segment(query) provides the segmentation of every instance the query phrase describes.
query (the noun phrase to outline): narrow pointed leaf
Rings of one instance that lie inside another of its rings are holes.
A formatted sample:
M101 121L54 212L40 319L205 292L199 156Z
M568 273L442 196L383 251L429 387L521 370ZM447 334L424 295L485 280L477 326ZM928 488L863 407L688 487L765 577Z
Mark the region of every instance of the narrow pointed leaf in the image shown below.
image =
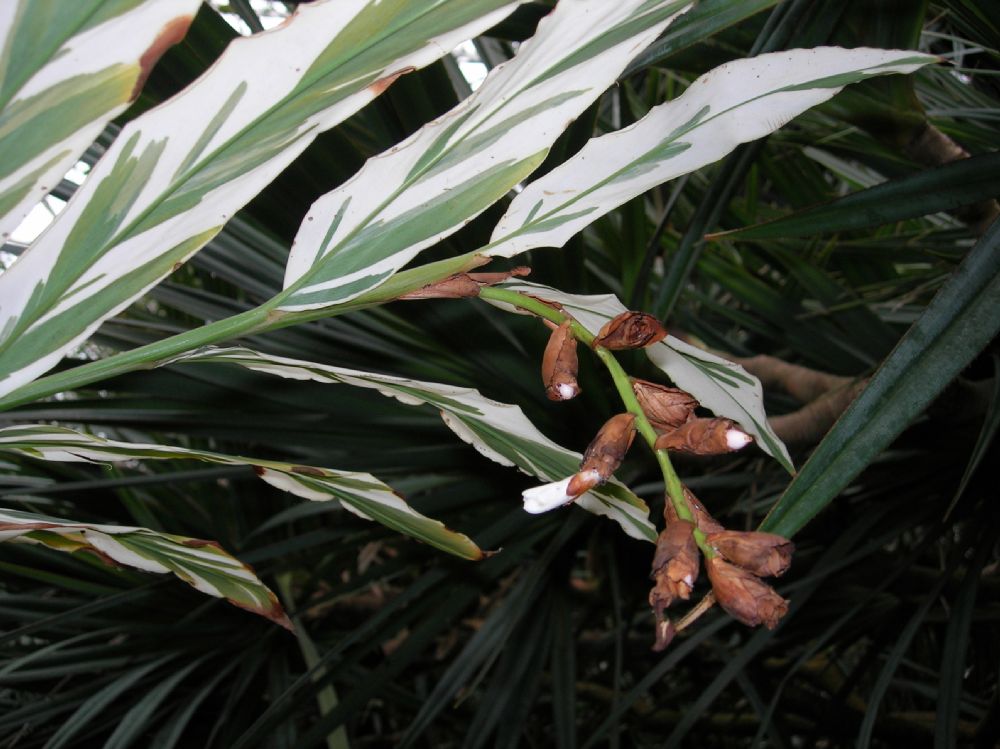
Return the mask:
M679 98L655 108L632 127L591 140L576 156L521 191L497 226L485 255L508 257L536 247L558 247L595 219L658 184L718 160L740 144L768 135L807 109L829 99L848 84L882 74L910 72L938 59L914 52L867 49L818 48L768 54L728 63L698 78Z
M354 178L313 204L295 240L285 275L286 292L280 297L280 309L291 311L311 309L347 302L385 281L424 248L455 231L512 189L539 165L562 130L610 86L631 58L654 40L687 1L671 0L622 0L612 3L596 3L589 0L562 0L551 14L540 22L536 36L522 45L514 59L495 69L475 93L447 114L416 132L412 137L370 161Z
M265 617L289 629L291 625L275 595L261 582L252 569L227 553L215 542L156 532L145 528L83 523L0 507L0 541L37 544L62 552L88 551L104 561L153 573L171 573L203 593L225 599L238 606Z
M956 161L918 174L878 185L823 204L814 206L768 222L713 235L713 238L752 240L799 236L811 236L823 233L857 230L950 210L973 204L1000 194L1000 153L991 153Z
M0 237L5 238L39 200L53 188L110 121L128 106L161 54L184 36L201 0L179 0L167 3L148 0L105 2L98 0L7 0L0 4Z
M465 535L449 530L441 523L417 513L386 485L369 474L255 459L169 446L129 443L104 439L65 428L42 425L24 425L0 429L0 448L38 459L57 461L112 462L133 459L187 459L219 464L251 466L264 481L300 497L316 501L337 500L346 509L364 518L378 521L390 528L412 536L440 549L468 559L481 559L482 551Z
M311 143L316 135L342 121L380 93L399 75L437 60L458 43L492 26L518 4L509 0L429 0L419 3L367 0L336 0L301 6L291 20L271 32L234 40L225 53L200 79L172 99L128 124L59 217L0 279L0 393L10 391L50 368L66 352L203 246L240 209Z
M651 361L668 375L676 386L690 393L704 406L720 416L734 420L755 438L760 448L776 459L790 472L795 471L786 447L769 426L764 408L762 388L759 380L738 365L687 344L669 334L664 340L643 349ZM504 288L558 303L587 330L596 334L605 323L627 310L615 295L574 295L564 293L543 285L524 282L503 283Z
M447 426L484 456L505 466L516 466L524 472L546 481L561 479L578 471L582 455L562 447L544 436L527 418L519 407L490 400L474 389L359 371L260 353L249 349L235 348L208 348L175 358L166 363L201 362L228 363L287 378L328 383L341 383L375 390L409 405L428 404L438 409ZM645 503L619 482L613 480L579 498L575 503L593 513L606 516L619 523L627 534L640 540L655 541L658 532L648 518L649 510Z
M762 529L790 537L839 495L848 484L886 448L1000 331L1000 221L995 222L874 375L867 386L828 433L762 524Z

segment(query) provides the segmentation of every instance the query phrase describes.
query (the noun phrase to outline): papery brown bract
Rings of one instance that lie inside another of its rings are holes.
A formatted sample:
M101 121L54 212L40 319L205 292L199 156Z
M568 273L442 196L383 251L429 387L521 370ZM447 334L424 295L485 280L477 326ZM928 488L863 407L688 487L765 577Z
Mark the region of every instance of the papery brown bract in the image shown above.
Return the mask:
M630 413L622 413L610 418L602 427L586 449L581 464L581 471L596 470L603 481L607 481L619 467L635 436L635 416Z
M401 295L399 300L451 299L475 297L479 295L480 286L465 273L454 275L433 284L429 284L414 291Z
M670 619L665 617L660 611L655 611L655 640L652 649L655 652L661 652L669 645L676 635L676 629Z
M700 404L691 394L677 388L671 388L641 379L633 379L632 387L640 406L653 428L658 432L676 429L694 417L695 410Z
M578 368L577 341L571 330L571 322L567 320L553 330L545 349L542 362L542 376L546 394L550 400L559 401L571 399L581 392L577 379Z
M519 266L509 271L501 272L464 273L456 274L435 283L429 284L416 290L399 296L399 300L446 299L468 298L478 296L482 286L488 286L503 282L512 277L521 277L530 274L530 268L523 266Z
M739 621L749 626L756 626L763 624L769 629L774 629L782 617L787 613L788 601L784 599L771 587L750 572L717 556L706 559L706 568L717 600L722 608Z
M509 271L495 272L471 272L466 275L481 286L489 286L497 284L507 280L513 277L524 277L530 275L532 268L525 266L517 266Z
M759 576L766 577L780 576L788 569L794 549L794 543L779 535L761 532L745 532L724 530L708 534L707 541L725 559Z
M571 495L575 498L606 481L597 470L591 469L584 469L571 477L567 487L567 493Z
M649 602L655 611L662 611L679 598L683 600L688 600L699 572L699 552L693 535L694 524L682 520L669 523L659 535L651 568L651 576L655 584L649 595Z
M731 452L741 448L752 442L752 438L731 420L722 418L696 418L671 431L663 433L655 443L655 449L665 449L695 455L716 455Z
M695 518L697 528L705 534L723 531L724 527L706 510L704 506L687 487L683 486L684 497ZM664 516L667 523L673 522L680 519L669 497L665 499Z
M620 314L611 320L602 327L592 342L592 346L605 348L611 350L622 350L640 348L654 344L666 337L667 331L655 317L646 313L629 311Z

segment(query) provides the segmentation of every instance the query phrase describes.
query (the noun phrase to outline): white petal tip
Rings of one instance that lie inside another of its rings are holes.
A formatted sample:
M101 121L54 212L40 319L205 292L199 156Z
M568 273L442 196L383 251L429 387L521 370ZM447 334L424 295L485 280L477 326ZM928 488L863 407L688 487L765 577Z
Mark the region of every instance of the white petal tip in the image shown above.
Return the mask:
M576 497L567 493L568 486L573 477L571 476L560 481L526 489L522 493L524 511L533 514L540 514L557 508L573 500Z
M568 400L574 398L579 393L579 389L575 386L568 383L561 383L557 388L558 393L562 400Z
M730 450L737 450L741 449L753 441L752 437L746 433L736 429L729 429L726 433L726 441L727 445Z

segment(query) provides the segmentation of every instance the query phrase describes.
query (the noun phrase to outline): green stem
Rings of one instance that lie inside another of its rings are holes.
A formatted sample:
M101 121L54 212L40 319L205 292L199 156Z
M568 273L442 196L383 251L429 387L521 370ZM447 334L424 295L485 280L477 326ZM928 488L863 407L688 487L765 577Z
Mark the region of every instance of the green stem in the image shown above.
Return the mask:
M278 314L265 307L259 307L225 319L146 345L39 379L20 388L0 400L0 411L97 381L129 372L137 369L154 367L165 360L205 345L258 332L269 326L269 319Z
M636 428L654 454L663 476L668 497L680 519L688 521L695 525L694 538L707 559L715 555L703 532L697 528L695 517L684 496L683 487L666 450L656 450L655 445L657 435L641 407L634 393L631 380L613 354L606 348L599 346L593 347L594 336L570 316L537 299L513 290L491 287L481 289L480 297L487 300L501 302L526 310L557 324L561 324L568 319L575 337L592 348L609 372L620 397L628 412L634 414Z
M98 381L139 369L154 368L166 360L204 346L337 315L390 301L401 295L483 264L483 258L476 252L432 263L399 273L380 286L347 303L324 309L285 312L278 309L282 293L257 308L127 351L81 365L59 373L40 378L0 398L0 412L58 393L82 387Z

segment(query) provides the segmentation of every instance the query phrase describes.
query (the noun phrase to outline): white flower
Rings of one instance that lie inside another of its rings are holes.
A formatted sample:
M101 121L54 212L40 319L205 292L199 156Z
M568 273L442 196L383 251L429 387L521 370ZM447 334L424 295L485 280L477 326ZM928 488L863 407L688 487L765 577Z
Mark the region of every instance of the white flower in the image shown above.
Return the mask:
M730 450L737 450L741 449L753 441L752 437L746 433L738 429L730 429L726 431L726 443Z
M554 509L572 501L576 497L567 493L567 489L574 476L570 476L560 481L546 484L524 490L522 494L524 505L524 510L533 514L540 514Z
M569 503L596 485L600 482L600 474L595 470L586 470L561 480L524 490L522 494L524 505L524 510L533 514L538 514L546 512Z

